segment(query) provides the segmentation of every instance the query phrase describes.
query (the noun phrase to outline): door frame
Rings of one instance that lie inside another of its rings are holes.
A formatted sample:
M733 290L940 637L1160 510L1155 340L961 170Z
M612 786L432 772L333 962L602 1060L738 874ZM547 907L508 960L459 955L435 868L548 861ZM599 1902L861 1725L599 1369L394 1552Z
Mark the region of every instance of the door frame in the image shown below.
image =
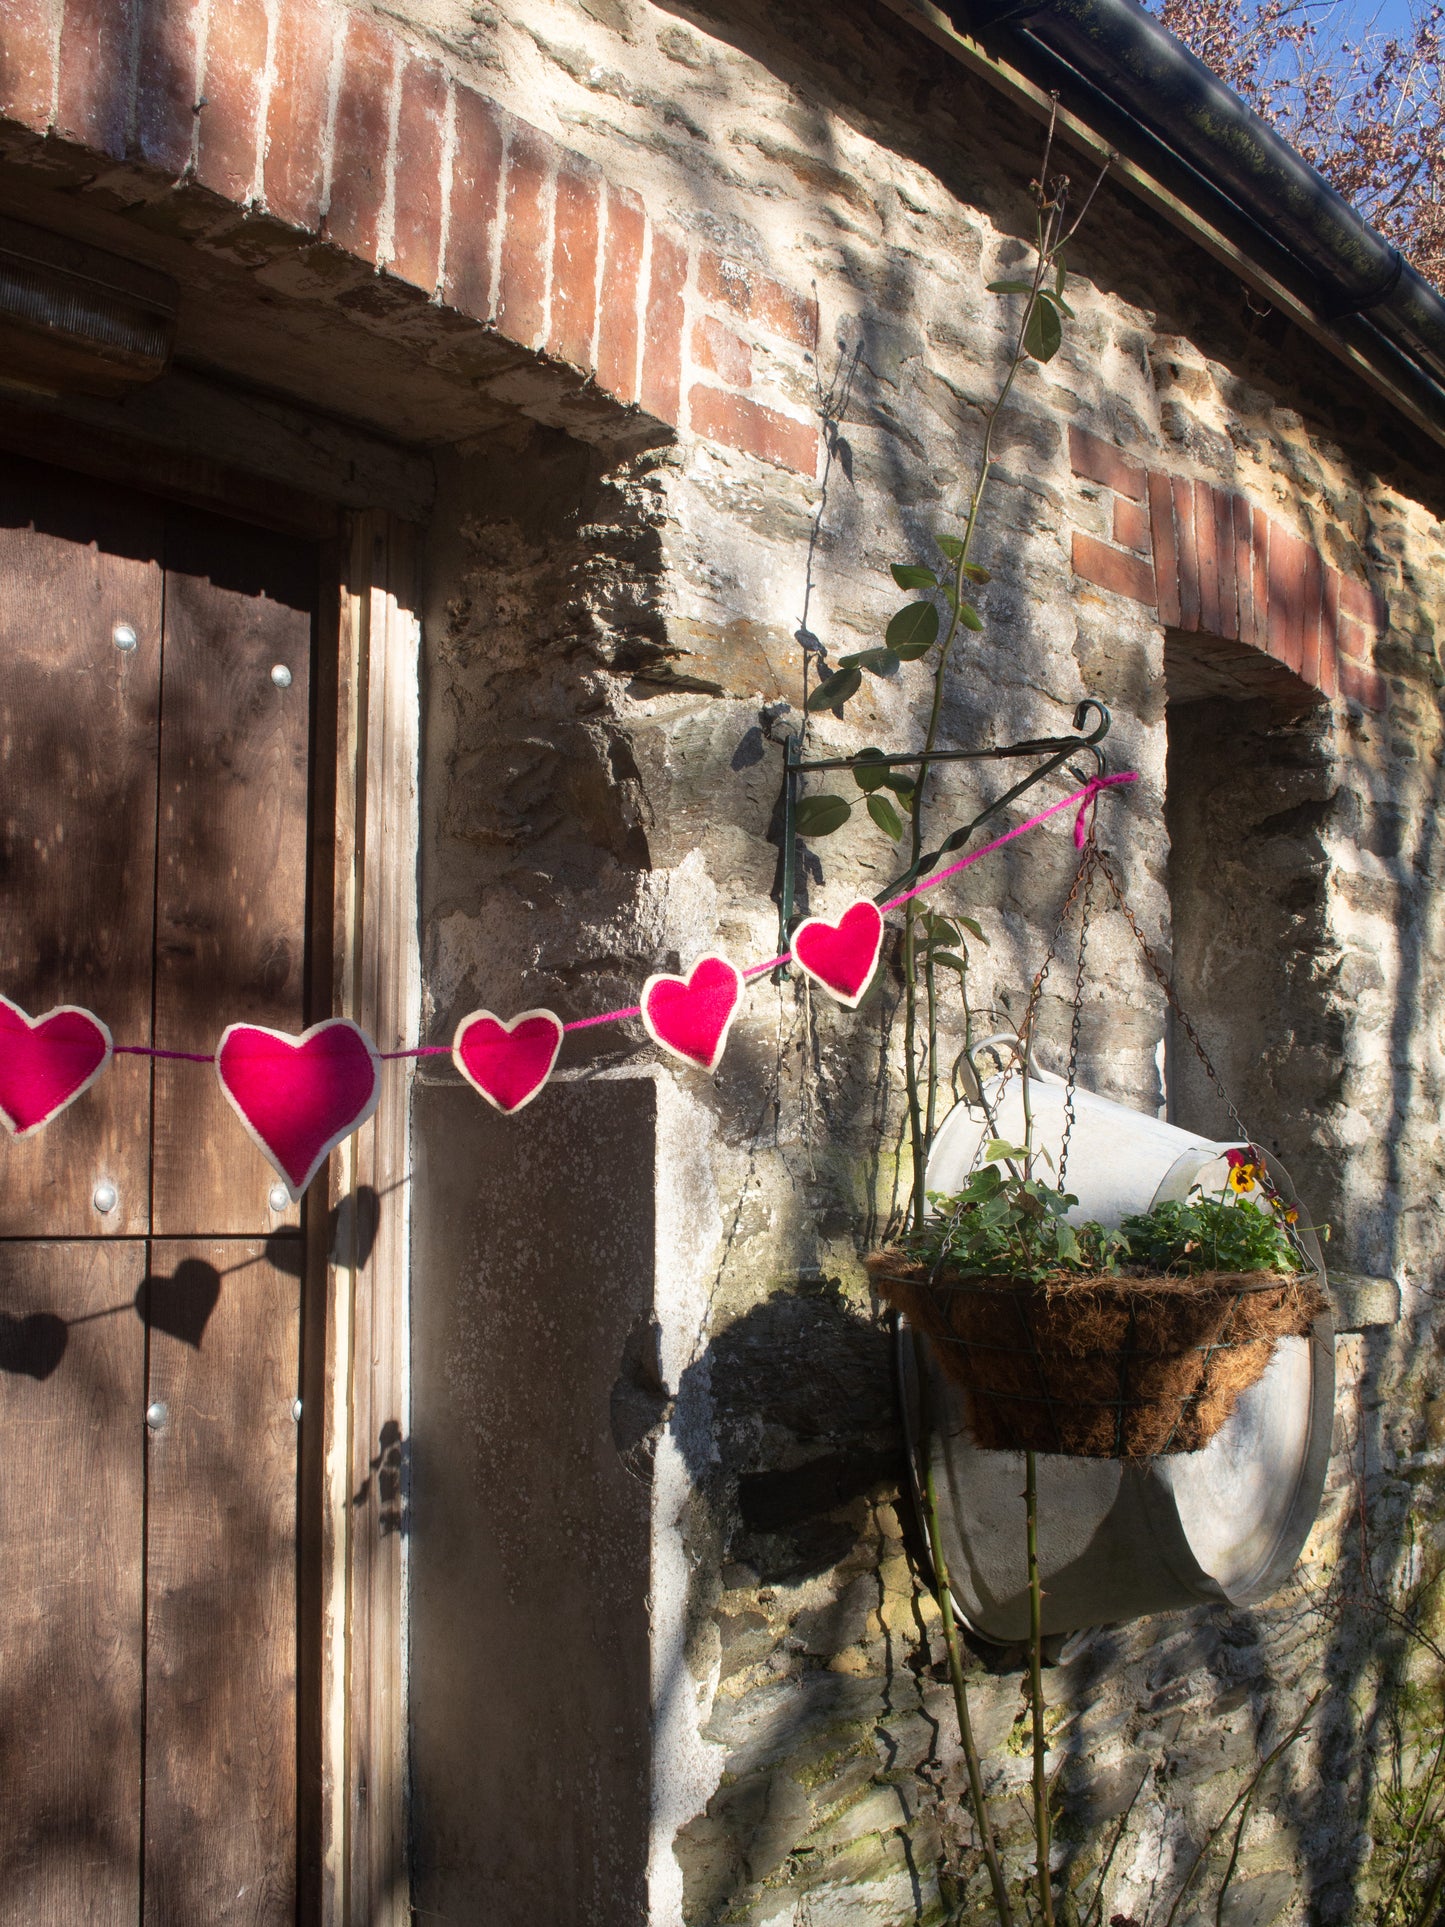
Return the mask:
M410 1412L409 1310L410 1112L414 1059L386 1063L380 1104L370 1120L335 1152L307 1194L307 1276L327 1283L305 1295L298 1515L298 1917L303 1927L409 1927L406 1611ZM328 1015L353 1018L385 1053L415 1047L420 1009L418 898L420 724L419 527L386 509L350 510L228 465L111 436L101 448L69 433L64 413L0 407L0 449L318 542L320 559L314 689L309 913L311 1022ZM368 1200L393 1201L373 1215Z

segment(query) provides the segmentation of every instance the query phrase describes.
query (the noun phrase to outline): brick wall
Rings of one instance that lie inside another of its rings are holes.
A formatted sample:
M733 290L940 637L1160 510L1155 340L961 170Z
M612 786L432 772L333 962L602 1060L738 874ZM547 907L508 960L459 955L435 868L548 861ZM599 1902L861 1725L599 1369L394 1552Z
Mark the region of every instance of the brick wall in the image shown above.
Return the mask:
M1342 575L1305 541L1237 492L1136 465L1114 445L1077 426L1070 429L1070 460L1074 474L1100 485L1112 495L1112 544L1078 530L1073 537L1073 570L1094 585L1157 608L1163 626L1241 641L1272 656L1329 699L1341 695L1379 712L1386 707L1386 680L1372 665L1373 643L1385 630L1384 603L1369 586Z
M817 305L750 263L731 260L656 221L637 194L609 180L596 165L492 102L370 16L314 0L185 0L140 7L132 35L129 11L100 0L10 0L0 52L0 119L197 186L336 247L459 314L491 325L519 346L585 371L603 391L669 425L807 476L816 471L816 425L758 377L759 347L794 362L816 348Z

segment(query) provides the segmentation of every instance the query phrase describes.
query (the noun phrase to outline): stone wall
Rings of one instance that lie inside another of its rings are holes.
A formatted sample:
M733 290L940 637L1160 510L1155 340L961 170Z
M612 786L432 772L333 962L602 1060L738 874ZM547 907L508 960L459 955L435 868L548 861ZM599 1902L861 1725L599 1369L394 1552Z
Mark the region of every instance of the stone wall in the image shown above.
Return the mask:
M1257 305L1197 247L1107 185L1069 257L1078 318L1055 362L1025 370L996 444L997 476L975 555L995 573L949 681L946 738L961 745L1064 730L1085 694L1112 705L1111 758L1141 779L1099 812L1145 936L1167 954L1178 909L1182 977L1252 1127L1293 1165L1343 1264L1405 1286L1404 1323L1341 1340L1338 1444L1325 1509L1292 1585L1256 1610L1204 1609L1074 1637L1047 1674L1052 1765L1060 1772L1059 1862L1086 1918L1161 1919L1194 1851L1321 1683L1327 1697L1255 1799L1223 1916L1232 1921L1369 1919L1372 1840L1431 1701L1395 1690L1402 1658L1371 1587L1420 1582L1411 1534L1439 1517L1440 964L1438 871L1441 501L1434 456L1334 362ZM418 1097L419 1221L436 1218L419 1261L416 1384L417 1907L501 1921L640 1918L637 1812L598 1833L609 1772L648 1776L647 1908L657 1927L923 1923L987 1911L932 1602L922 1593L887 1333L859 1260L900 1214L899 979L890 954L876 991L851 1015L787 982L756 981L716 1079L660 1066L636 1025L582 1032L524 1128L548 1174L536 1187L430 1086ZM1008 340L1009 303L982 290L1025 260L1040 130L879 7L836 7L428 2L406 28L490 96L589 158L715 255L817 293L818 356L770 359L766 375L799 420L855 361L827 482L693 434L625 463L528 423L477 437L442 460L429 566L423 1034L444 1038L465 1009L550 1005L569 1018L632 1001L643 977L716 947L743 963L775 952L780 729L799 724L802 620L834 655L876 641L897 600L887 563L936 560L935 535L956 526ZM1071 428L1118 447L1127 462L1248 504L1388 610L1363 684L1330 700L1244 642L1166 634L1159 605L1075 574L1076 536L1119 550L1116 492L1075 469ZM982 922L973 997L989 1029L1017 1020L1075 863L1058 825L983 862L939 896ZM1086 1084L1155 1111L1166 1012L1120 915L1095 919L1079 1069ZM974 1713L1013 1877L1029 1866L1027 1719L1017 1652L972 1650ZM432 1155L435 1143L476 1162L487 1213L605 1220L592 1248L547 1237L504 1278ZM920 740L926 670L911 664L809 731L820 753ZM862 814L807 856L805 906L826 913L887 881L897 856ZM651 1628L652 1735L597 1752L610 1667L636 1678L638 1614ZM956 765L938 780L934 822L949 827L1002 787L1000 773ZM579 1378L566 1364L578 1264L592 1262L596 1354ZM588 1534L635 1546L640 1494L650 1509L651 1589L641 1597ZM1214 1123L1176 1036L1166 1067L1175 1114ZM609 1175L596 1134L621 1133L644 1168L635 1201ZM502 1396L518 1375L594 1405L566 1429L547 1424L547 1393ZM1058 971L1044 1020L1055 1062L1069 1021ZM493 1449L508 1424L527 1426L525 1468ZM1374 1562L1357 1557L1358 1474ZM466 1761L501 1743L512 1777ZM1196 1910L1213 1918L1216 1858Z

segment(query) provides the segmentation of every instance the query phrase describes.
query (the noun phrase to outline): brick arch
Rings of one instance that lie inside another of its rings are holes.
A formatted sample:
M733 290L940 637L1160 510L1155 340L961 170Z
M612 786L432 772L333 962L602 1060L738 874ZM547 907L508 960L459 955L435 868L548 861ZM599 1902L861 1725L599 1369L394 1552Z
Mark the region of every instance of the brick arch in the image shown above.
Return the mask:
M195 190L338 250L535 355L581 372L589 386L670 426L808 476L817 472L818 427L755 371L754 361L799 362L817 347L817 306L754 263L731 260L657 219L634 191L491 100L367 13L310 0L6 0L0 90L0 146L60 142L150 175L152 194L169 186Z
M1386 683L1373 664L1373 645L1386 629L1384 603L1369 586L1343 575L1297 534L1236 493L1134 464L1116 447L1082 428L1070 427L1070 458L1074 474L1102 486L1112 510L1112 545L1079 530L1073 534L1074 573L1095 585L1155 607L1162 626L1239 641L1272 656L1327 698L1342 696L1378 712L1386 707Z

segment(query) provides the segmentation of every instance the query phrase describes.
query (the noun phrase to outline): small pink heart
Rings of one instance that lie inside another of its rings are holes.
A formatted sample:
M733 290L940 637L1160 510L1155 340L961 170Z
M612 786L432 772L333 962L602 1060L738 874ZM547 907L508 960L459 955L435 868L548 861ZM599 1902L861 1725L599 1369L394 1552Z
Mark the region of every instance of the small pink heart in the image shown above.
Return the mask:
M216 1070L224 1094L259 1147L283 1179L293 1202L297 1202L332 1149L373 1114L380 1094L380 1060L369 1037L349 1019L330 1019L313 1026L297 1037L253 1025L232 1024L224 1031L216 1050Z
M877 966L884 933L883 917L876 903L861 899L851 905L835 925L819 917L804 920L791 939L791 954L799 965L845 1007L856 1008L868 988Z
M652 1039L664 1048L707 1071L715 1070L723 1053L731 1023L739 1005L744 981L738 968L722 956L708 954L696 961L687 979L662 973L648 977L641 996L642 1020Z
M33 1020L19 1007L0 994L0 1121L18 1139L39 1130L89 1088L109 1063L113 1048L110 1030L90 1012L78 1007L60 1006Z
M488 1011L475 1011L462 1019L454 1036L453 1059L458 1071L485 1099L505 1114L512 1114L530 1102L546 1084L555 1065L564 1034L561 1020L547 1009L527 1010L506 1023Z

